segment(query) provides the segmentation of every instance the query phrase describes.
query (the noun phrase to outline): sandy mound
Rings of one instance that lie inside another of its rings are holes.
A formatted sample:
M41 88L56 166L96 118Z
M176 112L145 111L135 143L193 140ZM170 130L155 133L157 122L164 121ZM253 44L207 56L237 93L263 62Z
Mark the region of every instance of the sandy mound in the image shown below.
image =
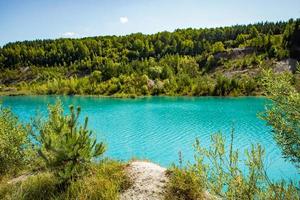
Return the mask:
M133 161L128 168L128 173L133 182L133 185L121 195L121 200L158 200L163 199L163 194L167 178L165 174L166 169L160 166L153 163L142 161Z

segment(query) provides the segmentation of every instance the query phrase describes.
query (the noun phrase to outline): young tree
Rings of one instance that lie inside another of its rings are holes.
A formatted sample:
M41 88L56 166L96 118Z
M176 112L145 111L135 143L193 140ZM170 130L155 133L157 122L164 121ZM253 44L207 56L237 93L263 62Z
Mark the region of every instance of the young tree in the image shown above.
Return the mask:
M45 162L47 167L51 170L61 179L62 183L66 183L70 180L78 177L86 171L93 158L96 158L102 155L105 151L105 146L102 142L96 144L96 140L91 137L92 132L87 129L88 121L86 117L83 126L78 126L78 120L80 112L80 107L75 111L73 106L70 106L70 115L64 116L62 106L59 100L55 105L49 106L49 118L45 121L37 120L33 123L36 130L31 132L37 143L38 152Z

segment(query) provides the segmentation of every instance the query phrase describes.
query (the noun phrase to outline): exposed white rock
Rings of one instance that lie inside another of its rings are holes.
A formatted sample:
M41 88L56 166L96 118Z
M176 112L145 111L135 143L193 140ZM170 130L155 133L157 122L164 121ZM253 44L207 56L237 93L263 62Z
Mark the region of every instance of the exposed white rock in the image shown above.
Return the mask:
M294 72L296 70L297 60L289 58L289 59L284 60L277 62L276 63L274 69L275 72L282 72L289 71Z

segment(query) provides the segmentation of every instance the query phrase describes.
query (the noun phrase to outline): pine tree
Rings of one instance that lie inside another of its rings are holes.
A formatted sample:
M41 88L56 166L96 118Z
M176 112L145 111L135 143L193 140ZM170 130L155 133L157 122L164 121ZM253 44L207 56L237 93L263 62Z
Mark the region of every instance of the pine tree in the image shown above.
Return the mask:
M46 167L52 171L61 179L62 183L66 183L70 180L75 180L85 172L93 159L102 155L105 151L105 146L102 142L97 144L96 139L92 138L92 132L87 129L88 121L86 117L83 126L78 126L78 120L80 112L80 107L75 111L73 106L70 106L70 115L64 116L61 102L57 102L55 105L49 106L49 117L47 121L43 122L40 120L36 120L34 124L35 131L31 132L37 142L38 153L46 163Z

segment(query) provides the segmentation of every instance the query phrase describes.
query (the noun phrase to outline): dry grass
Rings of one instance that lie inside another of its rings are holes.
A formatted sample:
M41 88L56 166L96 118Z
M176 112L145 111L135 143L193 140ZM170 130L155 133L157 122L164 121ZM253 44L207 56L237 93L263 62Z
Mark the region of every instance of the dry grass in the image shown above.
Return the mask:
M119 162L107 160L99 164L93 165L87 175L80 179L75 181L72 181L68 187L64 189L60 186L59 181L51 172L41 172L36 175L28 177L26 180L15 183L7 183L9 182L7 178L2 180L0 184L0 199L9 200L51 200L76 199L83 200L90 199L113 200L119 198L119 193L130 186L130 182L124 170L125 165Z

